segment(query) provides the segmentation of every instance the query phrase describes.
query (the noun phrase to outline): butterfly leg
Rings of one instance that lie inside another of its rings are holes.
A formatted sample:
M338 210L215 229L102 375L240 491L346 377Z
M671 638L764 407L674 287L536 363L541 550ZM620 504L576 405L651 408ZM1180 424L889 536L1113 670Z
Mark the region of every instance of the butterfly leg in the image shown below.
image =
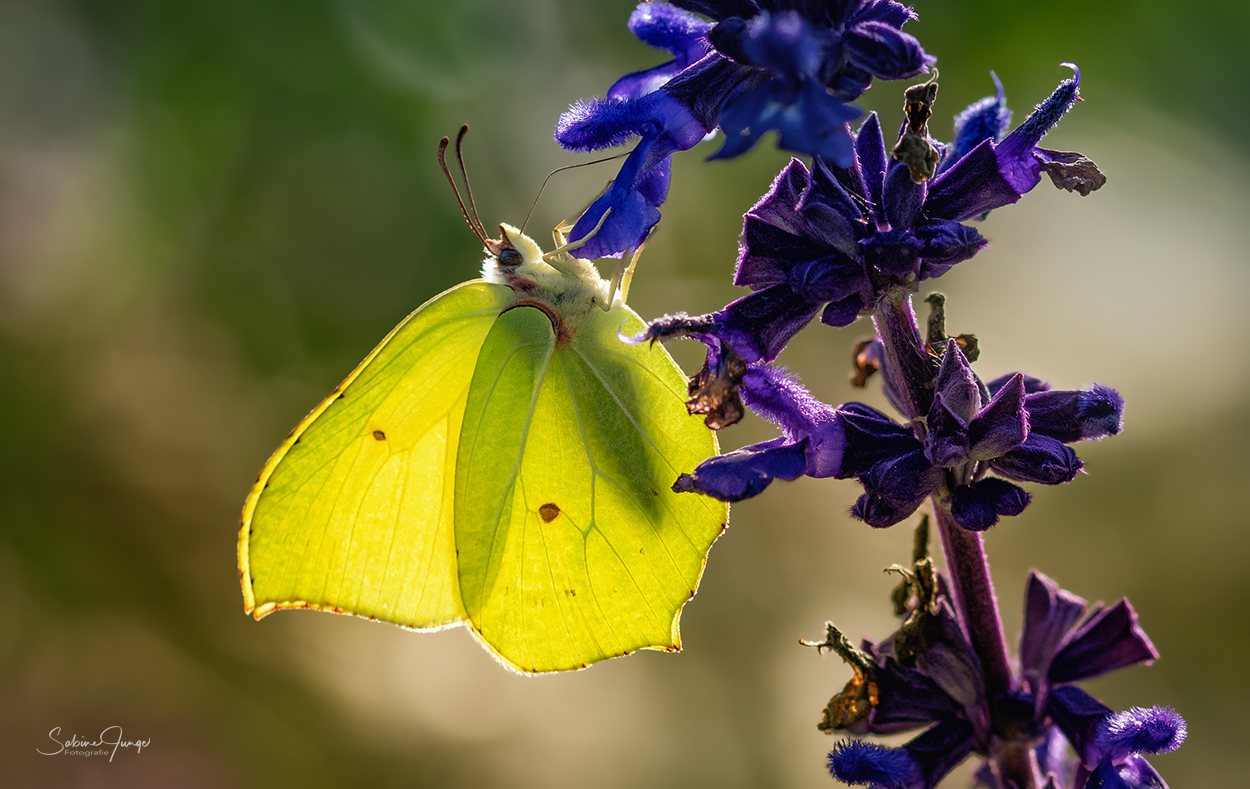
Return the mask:
M619 286L622 302L626 301L637 262L646 244L655 233L656 227L653 227L632 255L626 267L619 262L610 281L608 305L605 309L610 309L610 305L614 302L616 293Z
M564 244L543 255L543 260L554 267L559 268L553 260L554 257L582 247L600 230L612 212L612 209L605 210L604 214L594 228L582 238L576 241ZM559 226L556 231L560 231Z

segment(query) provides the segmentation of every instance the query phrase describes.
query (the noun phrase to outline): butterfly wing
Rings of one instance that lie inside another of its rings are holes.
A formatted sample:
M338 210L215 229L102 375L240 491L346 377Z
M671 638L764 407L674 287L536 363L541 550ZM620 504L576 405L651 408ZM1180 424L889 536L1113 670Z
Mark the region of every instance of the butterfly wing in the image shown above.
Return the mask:
M452 529L452 494L460 426L479 349L502 309L514 298L509 288L475 280L450 289L411 313L291 434L265 465L245 504L239 542L239 562L246 609L258 618L281 608L314 608L374 618L416 629L433 629L459 623L465 619L456 578L456 560Z
M572 339L558 343L546 313L523 306L503 313L484 341L468 396L456 470L455 535L464 608L473 631L504 663L525 673L574 669L641 648L679 649L678 615L698 585L708 549L727 523L727 506L706 497L676 494L670 489L675 478L717 451L714 434L685 410L686 379L661 346L627 346L617 339L618 326L627 333L641 330L642 321L621 304L608 313L596 310L581 320Z

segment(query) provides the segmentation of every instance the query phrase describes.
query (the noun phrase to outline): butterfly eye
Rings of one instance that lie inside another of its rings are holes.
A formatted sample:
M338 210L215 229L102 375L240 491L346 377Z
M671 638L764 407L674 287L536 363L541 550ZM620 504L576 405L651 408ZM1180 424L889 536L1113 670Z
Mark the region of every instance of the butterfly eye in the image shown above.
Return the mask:
M498 255L498 261L501 266L517 266L523 264L523 258L520 252L513 248L505 248L500 251Z

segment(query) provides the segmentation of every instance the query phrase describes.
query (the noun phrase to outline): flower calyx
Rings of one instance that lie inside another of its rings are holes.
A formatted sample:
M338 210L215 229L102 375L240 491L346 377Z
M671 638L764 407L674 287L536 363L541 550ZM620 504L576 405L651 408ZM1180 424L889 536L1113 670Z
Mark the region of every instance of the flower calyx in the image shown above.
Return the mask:
M816 648L819 652L832 651L853 669L853 674L841 692L833 696L824 709L821 722L816 725L818 729L827 733L837 730L848 729L861 721L866 720L879 702L878 668L870 654L854 646L844 634L831 622L826 622L826 640L817 642L800 639L802 645Z
M905 163L913 183L923 183L934 177L941 153L929 134L928 121L931 116L931 109L938 91L936 68L932 78L924 83L909 87L905 92L905 109L906 119L899 138L892 152L893 159Z

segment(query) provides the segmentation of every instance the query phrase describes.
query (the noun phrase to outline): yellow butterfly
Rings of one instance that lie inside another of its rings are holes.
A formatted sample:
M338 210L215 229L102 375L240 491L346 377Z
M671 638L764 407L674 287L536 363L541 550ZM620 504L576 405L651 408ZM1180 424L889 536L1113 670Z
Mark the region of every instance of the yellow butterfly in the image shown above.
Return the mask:
M575 669L642 648L678 650L680 610L697 588L708 550L727 522L727 505L709 498L673 493L671 484L717 450L715 435L685 409L686 379L662 346L624 345L617 333L639 333L644 323L624 302L633 265L605 281L592 264L569 256L561 225L554 233L558 250L545 254L528 236L505 224L494 240L460 202L466 218L487 249L481 277L439 294L408 316L295 428L266 464L245 503L237 554L246 609L258 619L279 609L299 608L348 613L422 631L465 625L504 666L527 673Z

